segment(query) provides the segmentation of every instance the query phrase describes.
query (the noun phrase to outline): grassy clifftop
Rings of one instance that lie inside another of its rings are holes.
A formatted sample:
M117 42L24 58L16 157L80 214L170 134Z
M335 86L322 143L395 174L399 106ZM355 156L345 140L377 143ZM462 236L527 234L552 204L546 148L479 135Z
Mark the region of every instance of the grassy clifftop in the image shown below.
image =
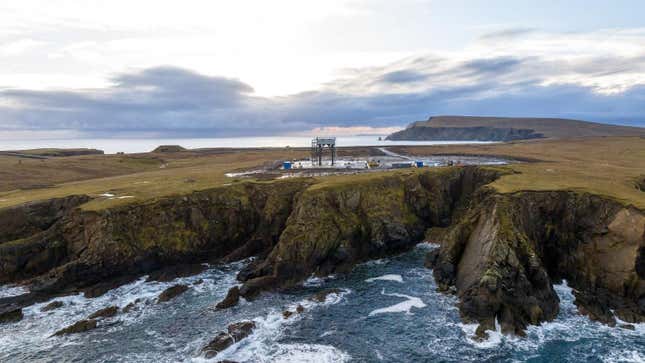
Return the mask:
M191 151L165 154L153 153L130 155L90 155L42 160L0 156L0 208L32 201L84 194L95 198L82 206L87 210L97 210L130 204L136 204L163 197L186 194L235 182L233 178L226 177L225 173L264 166L278 160L306 157L307 153L304 149L227 150L222 149L205 152ZM645 137L600 137L590 138L554 140L543 139L535 141L477 145L411 146L388 147L391 151L411 155L493 155L533 161L497 167L508 174L491 184L500 192L563 190L586 192L614 199L625 205L630 204L645 210ZM319 183L312 188L321 188L327 185L349 184L363 180L413 172L412 170L400 170L364 174L318 177ZM375 152L376 148L349 148L341 151L348 155L366 155ZM113 196L100 196L106 193Z
M537 141L482 145L450 145L426 147L396 147L391 149L398 152L414 155L458 154L471 155L493 155L535 159L535 162L513 164L502 168L512 172L493 182L492 186L502 193L512 193L520 191L542 191L565 190L585 192L611 198L625 205L632 205L645 210L645 192L638 185L642 185L645 172L645 138L637 137L622 137L620 138L595 138Z

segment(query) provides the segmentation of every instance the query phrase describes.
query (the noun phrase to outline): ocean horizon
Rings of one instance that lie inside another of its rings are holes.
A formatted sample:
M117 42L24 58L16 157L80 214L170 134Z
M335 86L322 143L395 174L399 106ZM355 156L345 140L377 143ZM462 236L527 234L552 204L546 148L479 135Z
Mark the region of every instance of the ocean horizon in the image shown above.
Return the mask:
M92 148L102 150L107 154L114 154L119 152L128 153L137 153L150 152L160 145L179 145L188 149L209 148L242 148L295 147L309 147L312 136L262 136L256 137L199 138L91 138L49 139L32 139L0 140L0 151L19 150L43 148ZM386 135L361 135L357 136L337 136L337 146L342 147L377 146L418 145L477 144L486 144L492 142L484 141L395 141L385 140Z

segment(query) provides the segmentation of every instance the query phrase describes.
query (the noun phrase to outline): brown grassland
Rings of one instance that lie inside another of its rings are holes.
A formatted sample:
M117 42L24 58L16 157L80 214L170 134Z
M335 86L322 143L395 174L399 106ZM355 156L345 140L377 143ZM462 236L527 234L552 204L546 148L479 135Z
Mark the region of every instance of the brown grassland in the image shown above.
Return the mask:
M532 159L537 161L514 164L502 168L515 172L499 179L491 185L504 194L519 191L566 190L588 192L614 199L626 205L632 205L645 210L645 192L638 187L645 177L645 137L600 137L571 139L530 141L496 144L455 146L451 145L424 147L393 147L391 150L414 155L447 154L494 155Z
M0 156L0 208L27 202L75 194L85 194L97 197L82 207L86 209L95 210L130 203L138 203L157 198L173 195L179 195L238 181L233 178L226 177L225 173L260 167L281 160L307 157L307 149L272 148L243 150L225 149L199 150L175 153L154 153L119 155L94 155L32 159L13 156ZM598 194L645 210L645 193L643 186L645 175L645 137L599 137L564 140L546 140L480 145L409 146L389 147L391 151L411 155L449 154L454 155L493 155L511 157L529 161L498 167L509 172L491 185L501 192L506 193L529 190L571 190ZM319 178L324 184L345 183L359 179L380 177L382 172L366 174L324 177ZM340 150L340 155L364 155L377 153L376 149L360 148L349 148ZM117 198L99 197L104 193L114 193ZM387 173L408 173L412 170L387 171Z

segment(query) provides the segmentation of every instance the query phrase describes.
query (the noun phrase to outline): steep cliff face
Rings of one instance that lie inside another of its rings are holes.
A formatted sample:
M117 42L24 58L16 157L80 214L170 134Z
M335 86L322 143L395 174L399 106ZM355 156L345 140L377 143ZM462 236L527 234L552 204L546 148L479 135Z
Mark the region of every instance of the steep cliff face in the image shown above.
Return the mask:
M460 310L464 320L480 323L480 332L494 328L496 318L504 332L522 334L527 325L553 319L557 315L559 302L551 284L565 279L573 288L579 310L592 318L611 325L615 324L614 314L624 321L639 322L645 318L645 289L643 251L645 247L645 214L633 208L623 206L615 202L588 194L569 192L526 192L509 195L481 193L474 204L447 233L440 249L428 257L438 283L444 289L454 286L460 299Z
M359 183L314 187L307 190L298 198L297 202L278 243L266 260L260 261L241 273L240 278L246 282L242 290L243 295L252 296L260 289L289 286L302 281L312 274L323 275L341 271L346 271L359 262L401 251L414 245L422 239L426 230L431 227L445 227L451 223L453 212L466 204L473 191L495 179L497 174L487 169L471 168L452 168L431 172L386 176Z
M37 202L33 202L9 208L0 209L0 244L17 239L25 238L46 230L76 207L88 201L90 198L83 195L75 195L63 198L58 198Z
M35 289L58 291L66 288L86 286L123 275L145 273L171 264L201 262L211 258L234 258L266 253L277 240L291 211L294 197L309 185L308 179L282 182L275 184L241 184L194 193L187 196L171 198L97 212L86 212L77 209L70 211L45 230L29 237L0 244L0 281L14 281L46 274L36 281Z
M501 128L480 126L474 127L436 127L414 126L394 133L386 137L387 140L444 140L457 141L461 140L470 141L474 140L485 141L509 141L530 139L543 138L543 134L539 133L532 129L516 128Z
M135 276L177 264L235 260L251 256L259 257L237 276L244 283L239 294L250 299L263 290L290 287L311 276L347 271L357 263L406 250L428 235L443 244L427 258L441 289L458 293L463 320L479 323L481 336L499 321L504 332L522 334L527 325L553 319L558 311L558 298L551 285L565 279L573 289L580 312L611 325L617 317L630 323L645 320L645 213L599 196L565 191L501 194L486 186L500 175L499 171L477 167L452 167L322 181L299 179L267 183L242 183L93 213L75 208L88 197L75 197L16 208L14 212L0 211L0 221L4 221L0 243L0 282L32 279L32 290L45 295L73 291L123 276Z

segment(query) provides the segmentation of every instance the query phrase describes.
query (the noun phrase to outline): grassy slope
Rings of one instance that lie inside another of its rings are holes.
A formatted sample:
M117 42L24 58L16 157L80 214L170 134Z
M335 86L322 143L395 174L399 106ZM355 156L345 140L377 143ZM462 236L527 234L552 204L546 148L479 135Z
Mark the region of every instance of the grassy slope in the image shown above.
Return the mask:
M547 118L529 118L481 117L459 116L436 116L427 121L414 122L414 126L431 127L470 127L485 126L499 128L532 129L539 133L543 133L546 137L555 138L600 136L624 136L645 135L645 128L610 125L576 120Z
M152 155L136 155L128 156L106 155L91 155L57 158L35 159L12 156L0 155L0 192L20 188L33 188L73 181L133 173L133 172L157 169L163 163L161 159Z
M175 195L222 185L234 181L224 176L226 172L253 168L273 161L307 156L307 150L278 149L234 151L221 149L202 153L191 152L171 154L143 154L132 156L91 156L41 160L24 159L21 165L16 164L17 159L0 157L0 208L29 201L75 194L87 194L93 197L108 191L120 196L131 196L135 198L119 199L98 198L85 205L85 209L99 209L171 195ZM514 164L501 168L514 172L501 178L492 185L502 192L513 192L527 190L563 190L586 191L612 198L645 210L645 193L636 187L637 180L645 175L645 138L633 137L617 138L595 138L568 140L546 140L485 145L390 147L392 151L414 155L447 154L502 155L541 160L537 162ZM411 173L412 169L355 175L348 175L319 178L321 182L316 188L328 185L351 183L361 179L378 178L390 173ZM15 187L31 184L57 184L49 188L19 190ZM355 155L370 152L365 148L351 150L343 150L342 154Z
M637 180L645 175L645 138L635 137L624 137L622 138L595 138L568 140L547 140L484 145L457 146L409 147L390 148L394 151L418 155L424 155L441 153L446 154L505 155L517 157L540 159L540 162L516 164L504 167L518 173L505 176L491 184L501 192L512 192L530 190L562 190L585 191L615 199L624 204L631 204L641 209L645 209L645 193L636 187Z
M135 198L111 199L100 197L84 205L85 209L99 209L163 196L180 194L221 185L233 180L223 175L228 172L259 166L277 160L305 156L305 151L281 149L253 150L237 152L151 154L141 154L134 157L111 156L74 157L59 159L48 159L44 161L23 159L22 164L17 164L17 159L12 157L10 161L0 158L0 167L4 164L0 194L0 208L34 200L39 200L75 194L84 194L95 196L108 192L121 196L131 196ZM51 187L25 190L16 189L15 185L29 185L37 182L44 184L56 184Z

